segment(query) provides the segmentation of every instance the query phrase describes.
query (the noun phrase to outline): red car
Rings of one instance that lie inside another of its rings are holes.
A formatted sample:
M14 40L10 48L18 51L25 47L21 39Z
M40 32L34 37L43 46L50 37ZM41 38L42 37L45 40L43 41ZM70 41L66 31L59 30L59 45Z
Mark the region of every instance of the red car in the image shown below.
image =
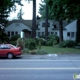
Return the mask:
M0 57L8 57L6 58L11 59L15 56L21 55L22 53L22 51L20 47L17 47L11 44L0 44Z

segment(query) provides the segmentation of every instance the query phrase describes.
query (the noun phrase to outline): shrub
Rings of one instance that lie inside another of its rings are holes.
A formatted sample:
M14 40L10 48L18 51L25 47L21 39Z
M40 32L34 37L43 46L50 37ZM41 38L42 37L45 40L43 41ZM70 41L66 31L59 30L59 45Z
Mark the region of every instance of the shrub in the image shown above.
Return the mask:
M56 35L49 35L47 38L46 45L51 46L55 45L59 43L59 37Z
M11 37L11 41L13 41L17 40L20 36L21 35L14 35Z
M19 38L17 40L17 46L20 47L21 47L21 49L25 48L25 39Z
M38 55L48 54L46 51L39 49L35 50L31 50L30 49L29 54L40 54Z
M31 38L28 38L26 41L25 45L28 49L33 50L31 49L36 49L37 43L36 45L36 40Z
M53 40L51 39L49 40L47 40L46 43L47 46L53 46Z
M28 48L24 48L23 51L23 53L29 53L29 49Z
M76 43L74 42L76 41L69 40L65 40L67 41L63 41L62 44L61 42L59 46L62 47L74 47Z
M48 54L46 51L42 50L36 50L36 54L42 55L47 54Z
M10 41L10 44L16 45L17 42L15 41Z
M30 49L29 54L36 54L36 50L31 50Z
M80 42L76 44L78 45L79 46L80 46Z

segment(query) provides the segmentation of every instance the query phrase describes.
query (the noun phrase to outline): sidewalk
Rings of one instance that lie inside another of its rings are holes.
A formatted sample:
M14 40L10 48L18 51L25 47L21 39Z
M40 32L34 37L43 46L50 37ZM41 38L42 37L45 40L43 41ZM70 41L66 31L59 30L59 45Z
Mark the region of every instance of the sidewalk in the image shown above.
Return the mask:
M26 54L21 56L26 59L45 59L58 60L80 60L80 54L51 54L39 55L34 55Z

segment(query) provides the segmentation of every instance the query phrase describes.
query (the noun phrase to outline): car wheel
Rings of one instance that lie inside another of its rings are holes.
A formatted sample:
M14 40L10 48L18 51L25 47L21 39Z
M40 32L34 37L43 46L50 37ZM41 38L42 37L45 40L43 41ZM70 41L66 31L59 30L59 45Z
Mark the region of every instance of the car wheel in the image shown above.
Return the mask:
M13 54L12 53L8 53L7 56L8 59L12 59L13 58Z

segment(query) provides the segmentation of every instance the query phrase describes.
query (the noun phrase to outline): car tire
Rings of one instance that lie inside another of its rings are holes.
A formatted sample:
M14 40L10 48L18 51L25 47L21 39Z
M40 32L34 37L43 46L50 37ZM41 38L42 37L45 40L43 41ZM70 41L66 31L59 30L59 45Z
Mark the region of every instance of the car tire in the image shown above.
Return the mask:
M8 59L12 59L13 58L13 54L12 53L8 53L7 56Z

